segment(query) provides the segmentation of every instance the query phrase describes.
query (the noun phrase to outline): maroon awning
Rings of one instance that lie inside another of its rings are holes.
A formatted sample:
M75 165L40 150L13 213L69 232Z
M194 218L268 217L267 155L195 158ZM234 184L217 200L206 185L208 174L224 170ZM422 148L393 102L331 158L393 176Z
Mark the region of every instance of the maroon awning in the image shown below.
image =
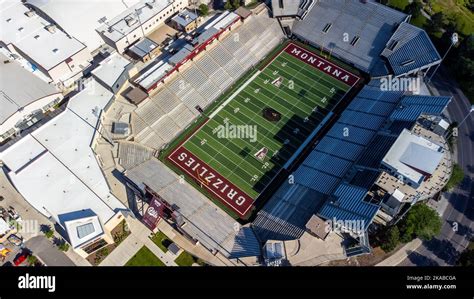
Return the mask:
M150 204L148 208L143 216L142 220L145 225L153 231L156 227L157 224L161 217L164 205L157 200L157 199L153 198L150 202Z

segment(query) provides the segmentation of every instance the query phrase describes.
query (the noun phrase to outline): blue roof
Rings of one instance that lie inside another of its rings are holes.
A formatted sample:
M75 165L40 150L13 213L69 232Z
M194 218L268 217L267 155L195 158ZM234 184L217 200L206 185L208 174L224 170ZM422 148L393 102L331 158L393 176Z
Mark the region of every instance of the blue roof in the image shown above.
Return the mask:
M441 57L425 31L406 22L400 24L396 31L388 42L386 47L382 53L382 57L386 57L393 72L397 76L415 71L421 68L425 68L441 61Z

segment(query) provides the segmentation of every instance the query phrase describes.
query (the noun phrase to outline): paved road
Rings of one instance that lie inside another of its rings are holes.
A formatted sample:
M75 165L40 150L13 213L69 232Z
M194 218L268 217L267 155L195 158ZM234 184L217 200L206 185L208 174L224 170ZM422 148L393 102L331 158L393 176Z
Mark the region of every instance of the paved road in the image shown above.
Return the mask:
M75 266L74 262L70 259L64 253L60 251L53 245L51 241L47 239L43 236L37 236L32 238L25 242L25 246L33 252L33 254L40 258L47 266Z
M443 265L454 265L459 254L466 248L469 243L469 239L473 237L474 225L473 226L474 214L474 186L473 182L474 176L474 113L472 113L460 127L459 126L457 148L457 162L462 168L466 175L463 181L460 185L447 195L448 205L443 215L443 224L440 236L428 242L423 242L421 246L398 265L410 266ZM459 124L467 114L471 105L458 86L446 73L441 67L439 73L434 77L433 81L434 85L441 95L450 95L454 97L447 109L452 121L457 121ZM454 230L455 223L457 223L457 231Z

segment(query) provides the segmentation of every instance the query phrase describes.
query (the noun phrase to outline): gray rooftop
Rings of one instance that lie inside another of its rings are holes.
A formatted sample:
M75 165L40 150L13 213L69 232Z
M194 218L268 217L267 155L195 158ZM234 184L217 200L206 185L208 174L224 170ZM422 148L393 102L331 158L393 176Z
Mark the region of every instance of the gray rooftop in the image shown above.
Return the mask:
M54 94L59 93L53 86L48 84L32 73L26 70L14 61L9 61L5 55L1 54L0 55L0 124L2 124L10 117L20 109L25 107L35 101L47 96Z
M149 38L145 38L139 41L129 48L129 51L133 53L137 56L142 58L143 57L147 55L159 46L159 45L150 39Z
M333 55L349 63L366 72L371 73L381 60L380 55L399 24L406 20L407 15L383 5L369 0L365 3L353 0L319 0L312 8L304 20L296 21L292 29L292 33L318 47L322 47ZM343 38L345 33L348 33L347 40Z
M175 22L181 26L184 27L195 21L198 17L196 14L188 10L183 10L183 11L179 13L171 19Z

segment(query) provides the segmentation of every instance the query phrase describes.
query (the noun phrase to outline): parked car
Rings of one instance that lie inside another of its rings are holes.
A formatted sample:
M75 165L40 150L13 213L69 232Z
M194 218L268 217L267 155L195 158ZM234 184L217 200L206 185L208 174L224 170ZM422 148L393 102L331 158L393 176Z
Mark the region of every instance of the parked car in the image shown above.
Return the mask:
M29 252L25 251L20 254L20 255L15 258L13 262L15 266L19 266L20 265L25 261L26 261L26 260L30 254Z

